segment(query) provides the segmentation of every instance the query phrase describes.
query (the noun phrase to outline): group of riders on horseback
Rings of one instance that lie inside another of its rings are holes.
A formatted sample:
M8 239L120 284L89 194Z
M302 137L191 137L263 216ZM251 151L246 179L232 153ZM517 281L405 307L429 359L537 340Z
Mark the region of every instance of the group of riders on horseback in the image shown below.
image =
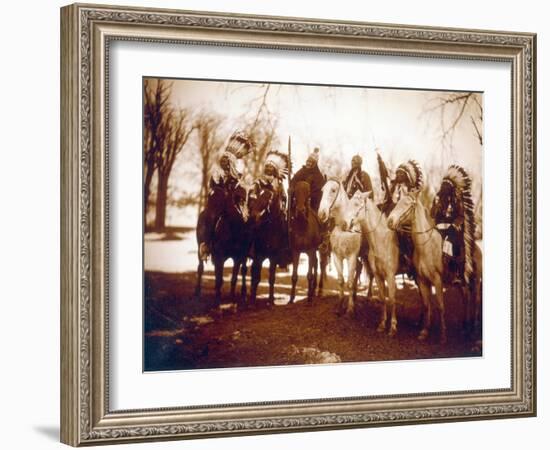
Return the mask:
M285 267L291 262L297 265L296 249L307 254L307 247L292 234L300 225L299 214L310 213L320 237L314 239L314 272L308 271L308 299L311 299L317 276L317 251L328 258L330 243L329 235L334 224L319 220L318 214L327 178L318 167L320 152L318 147L309 154L304 165L290 178L288 196L283 185L285 178L290 177L290 156L274 149L267 154L261 176L250 186L245 186L237 161L255 150L254 142L243 132L237 131L231 135L209 181L209 193L205 209L200 215L197 230L197 240L199 248L199 277L197 288L199 293L204 260L211 256L216 268L216 298L220 300L224 260L232 258L234 262L231 290L233 296L239 268L243 276L242 296L246 295L245 279L247 258L252 258L252 297L255 299L262 263L267 257L270 261L270 299L272 303L276 266ZM431 218L442 237L443 277L448 284L464 284L465 264L465 245L473 236L472 229L467 230L470 234L465 237L465 210L474 211L469 190L471 182L464 169L458 166L451 166L443 180L430 208ZM387 219L401 198L413 192L419 193L423 187L423 175L420 166L413 159L400 164L392 178L378 154L381 183L385 198L377 206ZM349 200L359 193L374 201L374 192L370 176L362 167L362 157L356 154L351 161L351 167L344 179L339 181ZM413 245L410 228L404 226L396 228L398 239L400 265L411 279L416 277L413 261ZM360 232L356 224L351 223L342 225L349 232ZM294 267L291 302L294 298L296 271ZM306 203L300 200L305 191Z

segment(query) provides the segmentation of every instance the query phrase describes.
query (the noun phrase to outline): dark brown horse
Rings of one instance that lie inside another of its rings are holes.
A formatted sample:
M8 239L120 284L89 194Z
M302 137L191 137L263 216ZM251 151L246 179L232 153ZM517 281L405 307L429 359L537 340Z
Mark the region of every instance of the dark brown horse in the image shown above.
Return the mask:
M265 186L261 183L256 183L249 196L248 203L249 207L251 239L250 254L252 259L250 304L254 305L256 301L257 289L261 276L262 265L265 258L269 260L269 305L274 304L274 288L277 265L285 266L289 262L288 237L288 228L281 202L280 195L269 186Z
M292 286L290 299L290 303L294 303L296 286L298 275L297 271L298 267L300 254L305 253L308 258L308 271L307 275L308 285L307 299L309 303L312 301L317 283L317 251L322 241L322 237L320 223L310 204L310 185L306 182L301 181L296 183L293 188L291 195L291 208L289 237L293 268L292 279ZM323 265L321 269L323 272Z
M209 197L207 208L199 215L197 227L197 243L208 241L211 247L211 255L215 271L215 302L220 307L224 264L229 259L233 259L233 266L231 282L231 300L235 305L235 292L239 269L242 275L241 299L243 303L246 298L246 275L247 271L246 260L250 244L250 236L248 230L247 190L242 185L238 185L231 193L221 189L213 189ZM195 296L200 297L201 293L202 276L204 271L204 256L199 254L199 260L197 272L197 283L195 291ZM214 224L212 236L207 236L208 230L205 223Z

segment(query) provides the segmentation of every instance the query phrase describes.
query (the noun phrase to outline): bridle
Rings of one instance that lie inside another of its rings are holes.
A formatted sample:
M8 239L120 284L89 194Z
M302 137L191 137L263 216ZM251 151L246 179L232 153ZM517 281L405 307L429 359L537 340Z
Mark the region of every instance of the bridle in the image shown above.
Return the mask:
M333 179L328 180L331 181L338 183L338 189L334 198L331 204L328 209L328 215L330 216L332 209L337 200L341 190L342 184L339 180Z
M230 201L230 206L235 209L238 214L245 223L248 219L248 206L249 191L246 187L242 185L241 181L239 180L231 194ZM243 189L245 194L244 199L243 206L244 204L244 209L234 197L236 191L239 187Z
M436 229L435 225L430 227L426 230L418 231L413 231L411 226L411 229L405 229L400 224L395 227L395 231L408 234L415 234L419 235L422 234L430 233L426 240L418 245L423 246L431 239L432 232ZM412 201L410 206L402 213L400 217L408 217L415 209L418 203L417 199L409 195Z
M381 222L383 214L380 210L378 220L376 224L372 230L368 230L365 226L365 230L367 234L370 234L375 232L378 228ZM367 198L365 198L364 201L363 205L357 212L355 216L356 217L361 209L364 209L365 213L366 216L367 212Z

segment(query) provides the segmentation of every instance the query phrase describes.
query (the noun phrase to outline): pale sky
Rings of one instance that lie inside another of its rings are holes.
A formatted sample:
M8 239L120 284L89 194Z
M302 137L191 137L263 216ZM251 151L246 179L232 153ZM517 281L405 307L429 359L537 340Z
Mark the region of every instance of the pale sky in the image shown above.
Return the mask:
M474 179L474 190L479 190L482 170L482 149L469 116L477 114L477 106L473 102L469 103L453 135L452 144L448 141L444 147L441 140L441 110L432 110L437 98L444 98L451 93L443 92L373 88L309 86L271 84L266 99L267 110L277 119L276 133L280 150L286 152L288 137L292 138L293 168L297 169L303 164L309 152L316 146L320 147L319 168L331 176L331 166L325 162L328 158L339 159L348 168L353 154L359 153L363 158L363 167L376 179L378 171L375 151L377 147L391 169L410 158L417 160L425 170L443 175L442 169L456 162L466 168ZM172 101L175 105L197 111L202 110L213 111L227 118L220 133L228 137L235 128L239 128L254 122L266 84L185 80L172 80ZM187 183L198 176L197 167L191 166L183 151L176 163L171 182L177 192L179 180ZM450 106L444 118L445 126L450 126L459 111ZM482 94L476 94L476 98L482 105ZM188 145L197 145L193 139Z

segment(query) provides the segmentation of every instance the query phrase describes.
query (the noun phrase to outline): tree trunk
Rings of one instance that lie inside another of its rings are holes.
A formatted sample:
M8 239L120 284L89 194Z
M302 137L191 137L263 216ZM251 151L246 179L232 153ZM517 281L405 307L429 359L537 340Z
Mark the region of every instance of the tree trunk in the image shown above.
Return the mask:
M145 219L149 208L150 188L154 172L154 168L148 165L146 167L146 171L144 183L144 189L143 193L144 197L143 204L144 209L144 213Z
M165 226L166 216L167 198L168 176L160 171L158 173L158 181L156 206L155 221L155 229L158 231L164 230Z
M201 187L199 192L198 201L198 214L199 214L203 211L204 207L203 200L203 187L201 183Z

